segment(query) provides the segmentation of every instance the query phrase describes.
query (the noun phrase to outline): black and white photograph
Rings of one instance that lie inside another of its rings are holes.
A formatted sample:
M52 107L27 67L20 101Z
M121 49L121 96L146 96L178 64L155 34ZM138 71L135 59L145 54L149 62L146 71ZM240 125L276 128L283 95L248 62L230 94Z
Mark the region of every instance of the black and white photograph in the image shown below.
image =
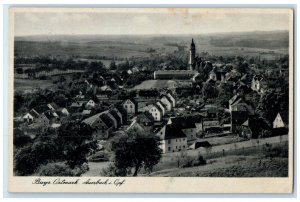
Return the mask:
M271 9L153 8L43 9L16 8L11 10L11 59L12 90L11 145L11 171L14 177L34 177L34 183L43 183L43 177L55 177L55 181L64 184L71 183L63 177L85 178L85 184L95 183L94 177L104 180L117 177L121 186L124 179L166 179L233 179L293 179L293 10L289 9Z

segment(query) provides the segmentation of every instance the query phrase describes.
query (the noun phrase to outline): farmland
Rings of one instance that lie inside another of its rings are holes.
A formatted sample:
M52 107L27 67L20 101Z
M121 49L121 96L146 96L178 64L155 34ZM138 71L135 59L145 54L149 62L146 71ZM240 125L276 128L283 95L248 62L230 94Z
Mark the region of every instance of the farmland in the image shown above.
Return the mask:
M138 85L134 87L135 90L148 89L157 89L170 88L174 88L174 87L176 84L176 82L171 80L147 80Z
M16 79L15 77L14 82L14 90L17 91L28 91L32 90L36 88L48 89L54 86L52 80L42 80L24 79Z
M107 36L103 35L89 36L38 36L16 37L15 46L15 54L19 56L34 56L39 55L48 56L50 55L58 57L78 57L97 56L106 57L110 59L114 58L149 57L153 54L164 54L176 52L182 47L187 51L187 45L192 37L199 42L196 47L199 53L206 52L211 55L220 56L233 56L237 53L241 56L254 56L262 55L262 57L268 59L283 54L288 54L288 32L284 31L274 31L272 32L260 32L238 33L225 34L219 33L207 35L174 35L166 36L162 35L130 36Z

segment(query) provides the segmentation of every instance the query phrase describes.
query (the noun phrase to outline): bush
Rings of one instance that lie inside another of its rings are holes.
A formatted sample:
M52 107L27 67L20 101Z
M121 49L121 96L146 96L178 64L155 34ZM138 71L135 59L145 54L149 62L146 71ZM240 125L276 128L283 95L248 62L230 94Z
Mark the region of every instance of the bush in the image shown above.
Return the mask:
M100 172L100 176L112 177L119 176L126 176L128 173L129 172L125 169L121 169L117 168L114 164L108 164L110 165L106 168L103 168Z
M188 156L184 156L183 161L182 159L182 163L180 167L182 168L191 167L197 166L206 165L207 163L203 156L199 154L197 158L194 159Z
M81 175L89 170L89 168L87 164L84 164L80 166L77 166L73 169L70 168L67 164L60 162L58 163L49 163L45 165L40 166L38 170L37 169L37 174L40 176L81 176Z

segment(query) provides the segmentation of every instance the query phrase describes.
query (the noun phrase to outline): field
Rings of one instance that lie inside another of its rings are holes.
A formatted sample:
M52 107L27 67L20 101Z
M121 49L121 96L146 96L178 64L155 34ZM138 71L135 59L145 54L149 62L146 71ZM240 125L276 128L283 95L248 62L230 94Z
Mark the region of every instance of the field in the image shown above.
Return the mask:
M15 77L14 82L14 90L17 91L28 91L32 90L36 88L42 88L42 89L46 88L50 88L54 86L53 81L51 80L41 80L23 79L16 79Z
M237 55L244 56L260 56L267 59L275 57L281 54L288 54L288 31L272 31L270 32L256 32L234 33L227 34L221 33L201 35L140 35L128 36L124 35L114 36L97 35L85 36L66 36L62 35L52 36L37 36L15 37L15 54L21 56L43 55L46 56L50 55L64 57L71 57L76 56L80 57L91 56L104 56L110 58L149 57L152 53L159 54L173 53L173 52L183 48L187 51L191 42L191 38L195 39L197 53L206 52L212 55L221 56L233 56Z
M174 88L174 87L176 84L176 82L171 80L147 80L145 81L144 81L140 84L134 87L135 90L148 89L153 89L158 88L156 89L170 88Z
M203 166L199 166L187 168L181 168L169 169L156 172L152 173L151 176L157 176L164 177L162 176L175 177L237 177L287 177L288 173L288 158L274 158L272 159L268 158L264 158L257 156L228 156L221 158L213 159L209 160L207 165Z

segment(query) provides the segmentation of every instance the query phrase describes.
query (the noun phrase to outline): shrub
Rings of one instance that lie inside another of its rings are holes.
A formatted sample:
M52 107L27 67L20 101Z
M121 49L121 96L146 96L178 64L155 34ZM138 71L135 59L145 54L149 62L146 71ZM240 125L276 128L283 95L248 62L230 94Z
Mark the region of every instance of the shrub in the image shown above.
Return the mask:
M203 156L199 154L197 158L194 159L188 156L184 156L182 163L180 167L183 168L197 166L206 165L207 163Z
M84 173L88 171L89 169L87 164L84 164L80 166L77 166L73 169L70 168L67 164L60 162L56 163L49 163L45 165L40 166L38 170L37 169L37 174L40 176L80 176Z
M100 176L112 177L119 176L126 176L128 174L128 170L124 169L117 168L114 164L109 164L109 166L105 168L103 168L100 172Z

